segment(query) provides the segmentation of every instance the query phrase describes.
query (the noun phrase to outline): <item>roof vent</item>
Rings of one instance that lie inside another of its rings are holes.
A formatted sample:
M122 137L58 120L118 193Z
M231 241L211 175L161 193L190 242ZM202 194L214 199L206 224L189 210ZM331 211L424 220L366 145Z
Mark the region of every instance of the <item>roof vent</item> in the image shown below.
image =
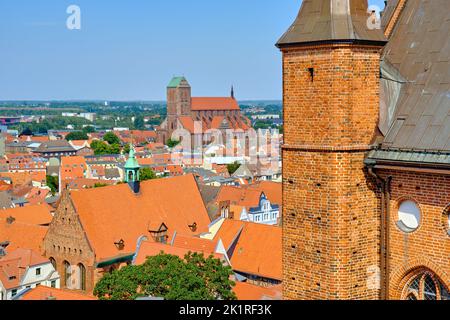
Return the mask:
M197 224L195 221L193 224L188 226L191 230L192 232L196 232L197 230Z
M14 223L16 219L14 217L10 216L6 219L7 224L11 225L12 224Z
M122 239L119 241L114 243L118 250L123 250L125 246L125 243L123 239Z

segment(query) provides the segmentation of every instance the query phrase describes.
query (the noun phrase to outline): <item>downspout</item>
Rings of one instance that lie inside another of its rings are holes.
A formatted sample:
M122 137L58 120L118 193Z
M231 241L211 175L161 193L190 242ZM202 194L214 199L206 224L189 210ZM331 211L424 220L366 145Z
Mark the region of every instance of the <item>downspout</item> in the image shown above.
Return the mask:
M390 281L389 277L390 273L390 224L390 187L392 179L392 175L385 179L376 173L374 169L376 161L372 160L366 160L365 163L368 168L368 173L377 180L377 188L381 189L381 256L380 258L382 283L380 295L382 300L389 300L389 295Z

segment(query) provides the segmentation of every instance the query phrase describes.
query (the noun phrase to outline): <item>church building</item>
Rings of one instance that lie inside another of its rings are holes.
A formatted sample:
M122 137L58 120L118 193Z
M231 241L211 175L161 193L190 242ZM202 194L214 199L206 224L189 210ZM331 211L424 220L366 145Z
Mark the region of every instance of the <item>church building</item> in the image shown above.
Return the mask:
M285 131L283 152L283 295L285 299L373 299L450 300L450 12L449 0L389 0L378 25L374 13L368 12L368 0L303 0L297 19L277 43L283 55L283 88Z
M184 129L191 134L192 140L194 140L194 134L200 136L208 130L216 129L223 133L223 138L225 138L225 131L229 129L238 130L244 132L251 128L251 123L249 119L242 115L239 105L234 95L234 89L232 88L230 97L191 97L191 87L187 80L183 77L174 77L170 82L167 88L167 117L157 130L158 134L158 142L165 143L171 138L174 131L178 129Z

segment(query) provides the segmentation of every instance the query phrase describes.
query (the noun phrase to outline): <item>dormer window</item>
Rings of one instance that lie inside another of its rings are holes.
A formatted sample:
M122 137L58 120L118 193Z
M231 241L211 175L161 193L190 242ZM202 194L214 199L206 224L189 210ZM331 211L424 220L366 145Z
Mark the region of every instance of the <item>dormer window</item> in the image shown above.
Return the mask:
M168 239L168 227L163 223L157 228L150 226L149 227L149 232L154 240L156 242L166 244Z

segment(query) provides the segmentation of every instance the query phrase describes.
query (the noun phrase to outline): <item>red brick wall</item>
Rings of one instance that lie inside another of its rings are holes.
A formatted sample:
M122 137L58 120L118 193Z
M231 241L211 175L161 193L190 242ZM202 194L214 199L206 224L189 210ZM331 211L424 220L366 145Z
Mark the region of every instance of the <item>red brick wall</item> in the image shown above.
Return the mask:
M284 298L289 299L376 299L380 296L377 288L368 288L367 283L371 268L379 266L379 241L380 223L377 198L372 181L367 175L363 162L366 153L375 136L379 104L379 48L338 45L295 49L285 49L283 53L285 144L283 152L283 246ZM314 68L314 80L311 76L309 68Z
M450 211L450 175L401 171L383 170L380 174L385 177L392 176L391 196L390 239L390 260L391 268L390 277L391 281L390 296L394 299L405 298L401 295L404 287L416 270L428 269L438 276L443 283L450 287L450 237L448 233L448 215ZM396 224L398 220L398 207L404 199L416 201L421 209L421 225L415 232L408 234L400 230Z

